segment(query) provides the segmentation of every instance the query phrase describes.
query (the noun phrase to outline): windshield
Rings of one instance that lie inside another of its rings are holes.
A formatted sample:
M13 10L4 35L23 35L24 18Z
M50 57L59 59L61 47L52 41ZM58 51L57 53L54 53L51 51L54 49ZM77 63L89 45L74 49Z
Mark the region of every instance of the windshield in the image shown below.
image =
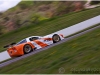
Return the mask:
M28 39L31 41L33 41L39 39L39 37L32 37Z
M27 39L25 39L21 40L21 41L17 43L17 45L28 42L25 40Z

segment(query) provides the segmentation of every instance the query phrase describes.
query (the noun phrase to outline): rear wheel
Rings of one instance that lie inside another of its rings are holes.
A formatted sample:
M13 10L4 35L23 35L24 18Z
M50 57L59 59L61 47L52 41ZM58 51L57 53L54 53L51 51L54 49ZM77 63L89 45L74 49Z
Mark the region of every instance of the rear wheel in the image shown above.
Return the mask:
M25 54L27 54L31 52L32 51L32 47L30 45L26 44L23 49Z
M59 35L58 34L54 34L52 38L54 43L56 43L60 41L61 40Z

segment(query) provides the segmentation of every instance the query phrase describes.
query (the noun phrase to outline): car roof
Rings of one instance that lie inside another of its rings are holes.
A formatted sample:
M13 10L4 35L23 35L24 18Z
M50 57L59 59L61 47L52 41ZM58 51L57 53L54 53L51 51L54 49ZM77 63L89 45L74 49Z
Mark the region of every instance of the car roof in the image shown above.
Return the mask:
M25 38L27 39L33 37L43 37L41 36L31 36L29 37Z
M40 36L31 36L29 37L28 37L24 39L23 39L17 43L17 44L21 42L22 40L26 40L26 42L30 42L29 38L36 37L42 37Z
M30 41L29 39L33 37L37 37L41 38L43 36L32 36L25 38L27 42L31 42Z

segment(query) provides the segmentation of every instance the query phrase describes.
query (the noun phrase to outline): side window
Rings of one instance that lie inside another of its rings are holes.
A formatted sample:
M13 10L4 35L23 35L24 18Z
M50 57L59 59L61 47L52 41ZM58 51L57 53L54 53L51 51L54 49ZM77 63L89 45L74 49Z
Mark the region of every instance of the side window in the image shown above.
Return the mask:
M33 41L39 39L39 37L32 37L28 40Z
M21 41L17 43L17 45L20 44L27 42L25 38L24 40L21 40Z

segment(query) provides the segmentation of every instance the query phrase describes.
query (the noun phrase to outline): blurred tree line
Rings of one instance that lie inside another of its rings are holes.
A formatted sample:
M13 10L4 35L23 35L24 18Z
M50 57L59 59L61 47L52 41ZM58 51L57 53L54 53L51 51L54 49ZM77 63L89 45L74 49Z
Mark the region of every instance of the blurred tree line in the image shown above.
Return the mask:
M87 2L85 1L24 1L20 2L16 7L14 7L3 13L0 13L1 17L0 15L0 18L2 18L2 22L0 22L0 33L1 35L3 32L3 28L1 26L5 26L5 30L8 30L9 31L17 29L23 26L26 26L31 24L34 25L38 24L40 21L50 18L57 16L58 16L69 13L70 12L79 11L83 9L84 9L84 4Z

